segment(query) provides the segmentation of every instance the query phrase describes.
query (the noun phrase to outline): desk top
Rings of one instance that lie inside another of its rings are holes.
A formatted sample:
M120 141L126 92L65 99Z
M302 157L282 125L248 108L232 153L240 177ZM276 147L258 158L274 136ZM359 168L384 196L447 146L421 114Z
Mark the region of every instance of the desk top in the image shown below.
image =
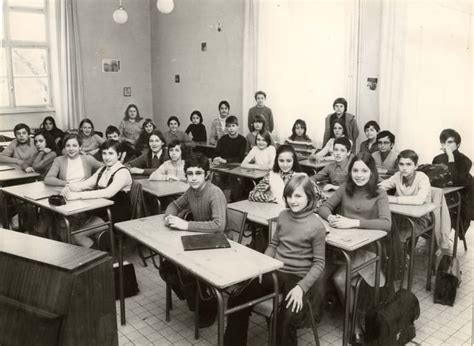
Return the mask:
M179 181L150 181L146 179L142 179L137 181L142 185L143 192L144 191L151 194L159 198L174 195L178 195L182 194L188 190L189 186L187 183Z
M195 141L196 147L207 148L216 148L216 144L211 144L206 141Z
M267 170L251 169L239 167L236 167L227 173L232 174L238 176L254 179L260 179L267 175L268 171Z
M28 259L68 271L73 271L93 261L107 256L107 253L91 249L51 240L22 233L8 230L0 228L0 253L4 253Z
M247 212L247 219L256 223L267 226L269 220L278 217L281 211L285 210L285 207L276 203L267 203L255 202L247 200L240 201L228 204L228 208L245 212Z
M305 160L298 161L300 165L303 166L316 169L320 169L323 168L333 162L334 162L333 160L323 161L314 161L309 159L305 159Z
M229 241L231 248L191 251L184 251L180 236L186 235L197 234L196 232L178 231L171 229L164 224L163 215L154 216L122 222L115 224L116 229L133 238L177 264L213 286L219 288L224 288L275 270L283 266L283 263L235 242Z
M34 178L39 176L39 174L35 172L33 173L27 173L22 170L18 165L4 164L2 164L2 165L15 167L14 168L13 170L0 171L0 183L8 181L25 179Z
M389 206L391 212L397 214L410 217L419 218L424 216L438 208L439 207L432 203L426 203L422 205L405 205L390 203Z
M454 192L459 191L465 188L464 186L452 186L448 187L444 187L442 188L443 194L445 194L446 195Z
M74 215L82 212L94 210L113 205L115 203L110 200L102 198L78 200L67 201L66 205L62 206L54 206L49 204L48 199L50 195L58 194L62 189L62 187L54 186L48 186L41 182L34 182L31 183L1 188L2 191L15 197L24 200L37 206L54 212L66 216ZM38 196L44 196L44 198L34 200L33 198L38 198Z

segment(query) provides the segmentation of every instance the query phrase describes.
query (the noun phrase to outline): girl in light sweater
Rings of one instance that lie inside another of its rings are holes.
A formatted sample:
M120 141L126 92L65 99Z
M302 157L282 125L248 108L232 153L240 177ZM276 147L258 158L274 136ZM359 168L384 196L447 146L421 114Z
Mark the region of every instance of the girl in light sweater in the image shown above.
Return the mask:
M87 154L92 156L98 152L100 145L106 140L101 137L95 133L94 129L94 125L90 119L86 118L81 121L79 127L79 136L82 141L82 147L81 149L83 153Z
M271 145L272 141L270 133L265 131L266 132L258 133L257 132L255 145L250 151L241 163L241 167L244 168L266 170L270 170L273 166L276 154L275 147Z
M184 171L183 144L177 140L173 140L168 147L168 155L170 159L166 161L156 170L151 174L149 180L168 181L187 181L186 176Z
M280 292L283 296L283 301L279 308L277 320L277 326L276 345L297 345L296 325L300 322L303 315L303 309L307 309L305 296L309 293L323 271L325 264L325 228L313 211L318 200L315 194L311 180L305 175L297 175L290 179L284 189L283 196L287 209L280 213L275 232L265 254L283 262L283 267L276 272ZM228 321L224 339L224 345L245 345L247 341L247 336L251 306L228 316ZM229 307L233 307L273 292L273 282L271 274L264 274L260 280L254 280L238 295L229 297L228 303ZM317 299L315 295L311 295L312 299Z

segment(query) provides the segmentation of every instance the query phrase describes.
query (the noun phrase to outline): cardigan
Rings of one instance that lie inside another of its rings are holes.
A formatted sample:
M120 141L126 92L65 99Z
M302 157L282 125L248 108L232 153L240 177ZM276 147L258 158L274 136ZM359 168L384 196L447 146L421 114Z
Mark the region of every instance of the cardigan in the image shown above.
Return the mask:
M382 156L380 151L375 151L377 152L372 153L372 157L374 158L377 168L382 168L387 169L388 173L391 174L395 173L398 169L397 164L398 156L398 152L392 149L388 154L386 158L382 162Z
M165 140L167 147L173 140L177 140L184 144L185 146L190 147L195 147L196 145L186 133L182 131L178 130L174 133L172 133L169 129L167 132L163 133L163 136Z
M316 215L310 210L303 212L295 213L290 210L284 210L279 215L275 232L269 245L265 252L265 254L278 260L284 263L283 267L279 269L279 271L296 275L303 278L296 284L302 288L305 293L309 291L321 274L325 265L325 227Z
M354 115L346 112L343 116L345 117L345 123L346 131L345 136L349 138L354 144L357 139L359 134L359 130L357 124L357 122ZM323 146L325 145L331 136L332 128L331 124L334 118L331 117L338 117L333 113L326 116L325 121L325 128L323 140Z
M165 217L168 215L177 215L188 208L192 212L193 221L189 221L188 226L188 231L207 232L205 233L223 232L226 225L226 214L227 204L225 196L221 189L207 181L201 190L196 190L190 187L183 195L169 204L165 212Z
M66 179L68 167L68 155L64 155L55 158L51 167L44 180L44 184L48 185L61 186L65 186L67 182ZM84 176L87 180L97 169L103 166L103 164L94 159L92 156L86 155L79 155L78 159L81 159L84 172Z
M88 154L92 151L99 148L105 141L105 139L96 134L93 134L93 135L86 137L81 136L82 142L81 150L86 154Z
M420 205L431 202L431 185L428 177L424 172L414 171L414 179L411 185L409 186L404 185L400 172L396 172L393 176L381 182L379 186L385 190L390 190L394 188L396 189L396 204Z
M196 142L206 142L207 140L207 134L205 125L201 123L200 124L196 124L190 123L192 124L189 124L185 131L185 133L189 135L190 132L192 135L192 140Z
M144 121L144 119L142 119L138 121L122 120L119 126L119 129L122 141L126 141L132 144L133 145L135 145L141 133Z
M217 141L217 145L213 155L213 157L220 157L224 159L229 163L241 163L245 156L246 142L245 138L240 134L236 137L232 139L229 135L225 135Z
M150 175L168 159L168 155L166 153L164 149L162 149L158 161L152 160L152 154L151 150L149 150L133 160L128 162L127 165L131 167L135 167L139 168L144 169L143 175Z
M275 147L270 145L263 149L264 150L260 149L256 146L254 146L243 160L241 166L244 168L253 168L265 170L269 170L273 167L275 159L276 153Z
M265 106L261 107L256 106L249 108L248 115L248 125L249 131L252 131L252 125L257 115L262 115L265 119L265 129L270 132L273 132L274 127L274 123L272 111L269 107Z
M225 124L225 118L224 121L224 125L222 125L221 121L221 117L219 117L212 120L210 128L209 140L209 144L216 144L221 137L228 133Z
M378 196L374 197L369 197L364 187L356 187L353 196L349 196L346 190L346 184L344 184L319 208L319 213L326 221L329 215L338 213L344 217L361 220L359 228L390 231L391 227L391 214L387 194L382 188L377 189Z

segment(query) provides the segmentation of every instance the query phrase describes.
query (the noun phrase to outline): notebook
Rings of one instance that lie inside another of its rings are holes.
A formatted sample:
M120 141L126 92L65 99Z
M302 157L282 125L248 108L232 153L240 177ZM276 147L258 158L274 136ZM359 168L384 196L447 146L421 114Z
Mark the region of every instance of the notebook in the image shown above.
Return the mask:
M33 189L25 192L24 197L27 198L34 200L39 200L43 199L48 198L51 196L58 194L58 191L49 188L45 186L41 188L34 187L36 188Z
M202 234L182 236L181 239L185 251L202 250L208 249L229 248L231 247L230 244L224 234L220 233L214 233L210 234Z

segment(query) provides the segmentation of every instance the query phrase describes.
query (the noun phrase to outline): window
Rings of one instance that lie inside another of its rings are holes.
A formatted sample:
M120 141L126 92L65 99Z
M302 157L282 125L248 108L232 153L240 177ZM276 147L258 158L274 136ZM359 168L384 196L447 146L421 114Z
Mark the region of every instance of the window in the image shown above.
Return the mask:
M0 28L0 36L2 43L0 54L0 112L4 113L15 111L33 111L38 110L43 111L52 107L50 65L50 46L48 22L48 8L47 0L3 0L3 22Z

